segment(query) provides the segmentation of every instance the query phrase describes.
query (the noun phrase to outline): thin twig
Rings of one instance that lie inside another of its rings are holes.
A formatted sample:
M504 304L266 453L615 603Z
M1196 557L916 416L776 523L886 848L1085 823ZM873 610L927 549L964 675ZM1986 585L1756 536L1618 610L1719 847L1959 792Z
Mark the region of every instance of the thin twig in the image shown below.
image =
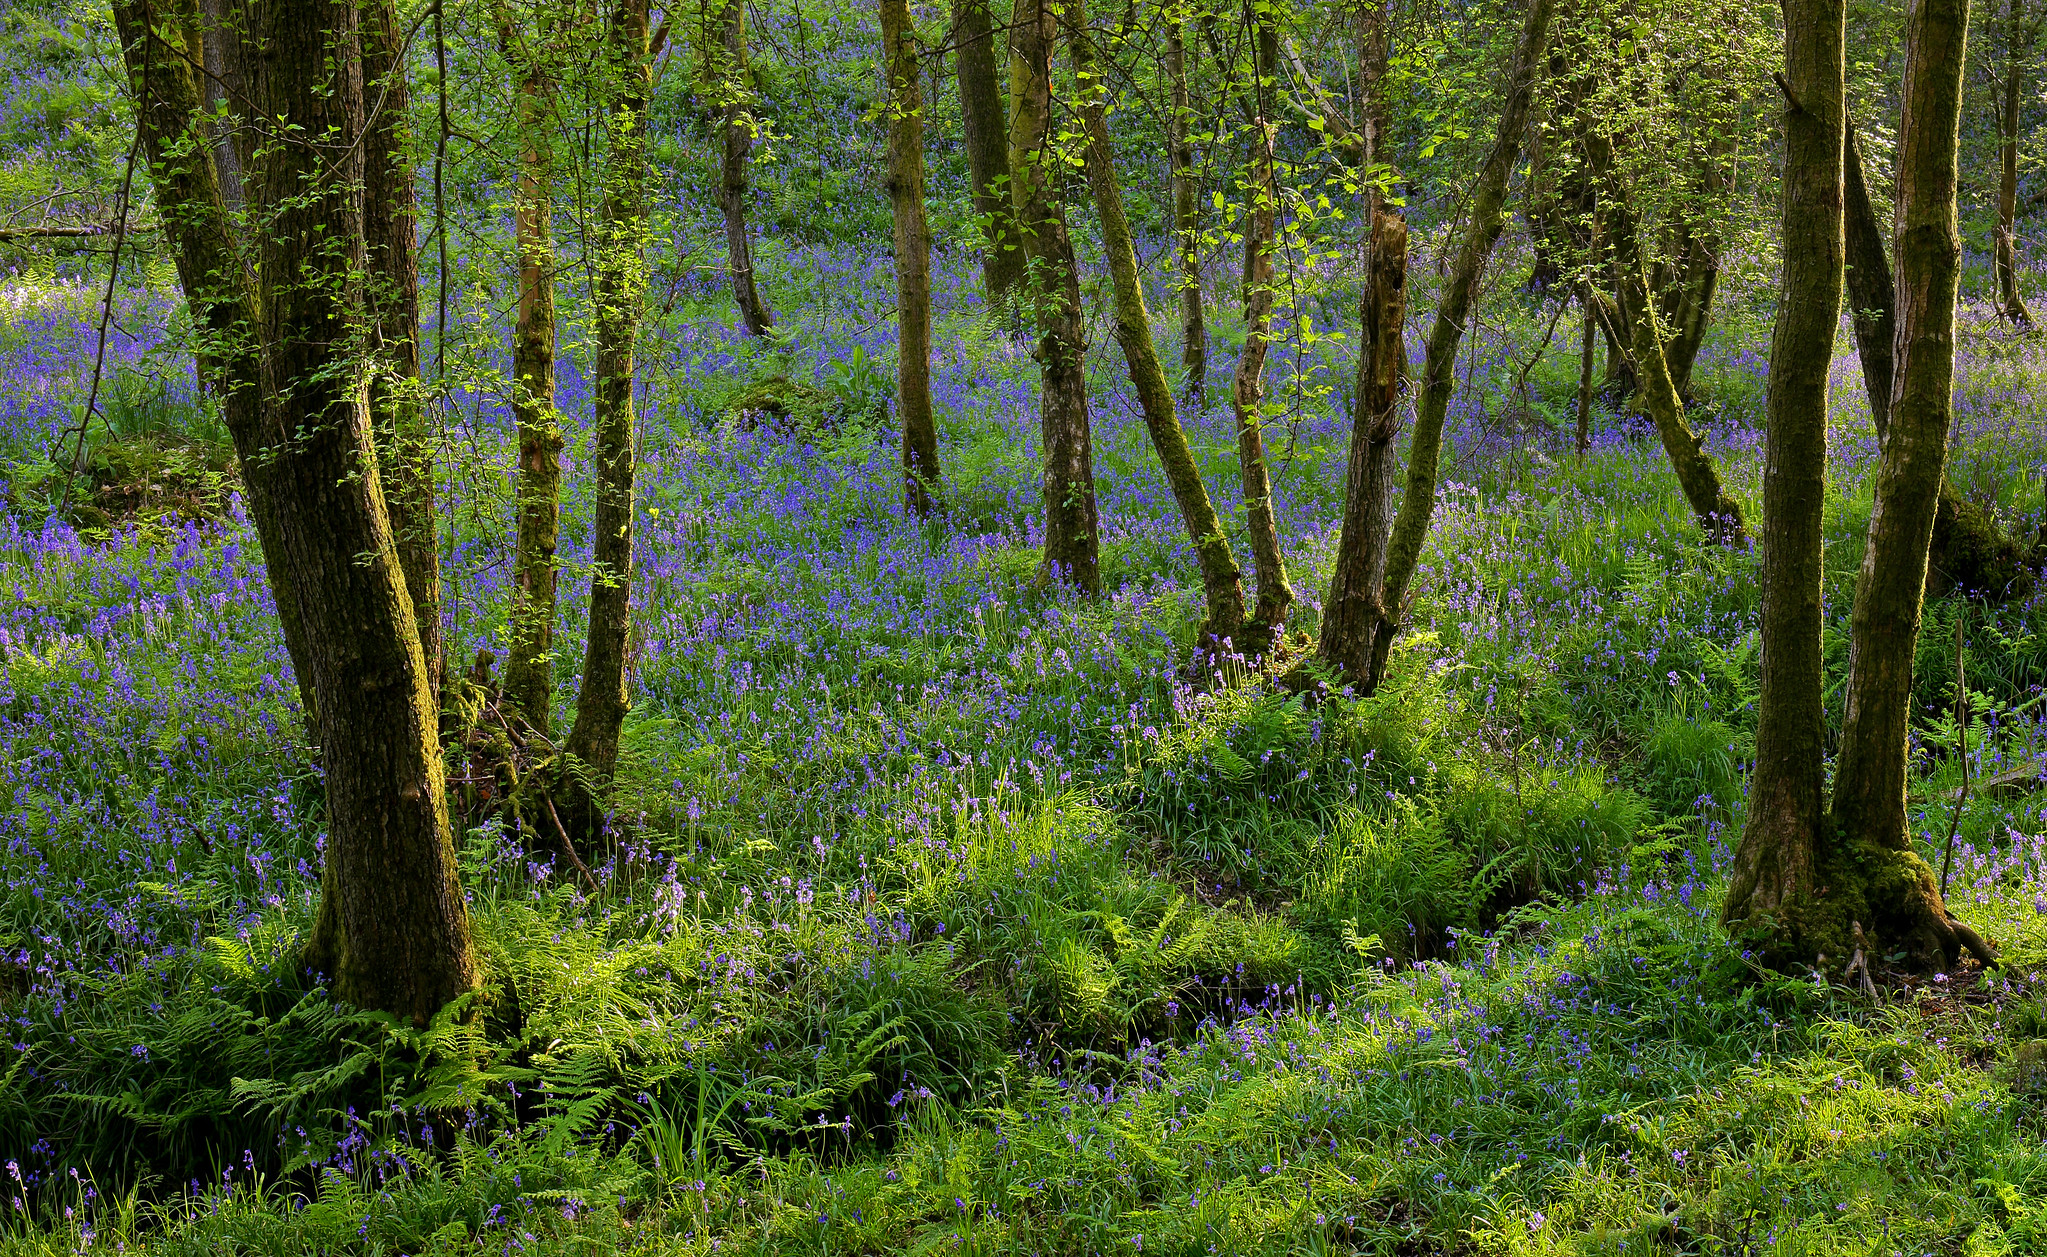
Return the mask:
M593 893L597 893L599 888L593 874L577 854L551 800L543 795L542 802L556 830L563 853L575 868L583 877Z

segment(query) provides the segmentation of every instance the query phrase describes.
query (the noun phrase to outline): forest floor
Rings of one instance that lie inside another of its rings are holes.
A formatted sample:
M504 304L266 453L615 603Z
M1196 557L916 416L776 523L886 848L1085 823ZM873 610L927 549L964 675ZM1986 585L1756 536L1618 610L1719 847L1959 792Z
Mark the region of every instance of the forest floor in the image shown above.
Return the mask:
M675 294L648 345L632 711L611 849L587 852L587 879L497 820L496 766L452 750L462 870L489 979L482 1001L424 1032L335 1006L292 963L317 901L322 791L231 464L174 348L164 298L135 293L111 345L105 411L69 491L58 442L90 380L95 314L83 290L15 287L0 304L0 449L11 507L0 529L0 1001L11 1050L0 1078L1 1252L520 1253L2047 1252L2047 789L2016 772L2047 761L2047 596L1929 603L1917 678L1912 826L1939 868L1962 775L2009 781L1968 804L1953 843L1951 901L2005 958L1862 998L1820 977L1764 973L1717 928L1722 869L1741 824L1756 672L1756 555L1703 544L1650 431L1607 413L1582 461L1568 440L1578 356L1537 295L1498 294L1468 356L1412 625L1379 696L1307 706L1241 669L1189 678L1186 649L1202 606L1191 555L1105 332L1091 355L1107 596L1092 604L1038 585L1035 371L1026 346L980 312L956 256L940 271L936 393L949 514L929 525L903 519L894 437L871 419L894 364L886 260L777 245L769 262L790 336L755 347L709 288ZM2047 350L1970 312L1959 372L1955 483L2027 534L2047 515ZM458 391L446 475L451 636L465 662L503 628L511 457L490 361L449 358ZM1313 635L1342 503L1344 347L1275 355L1277 503L1304 634ZM1735 493L1756 510L1767 316L1730 295L1699 371L1700 421ZM1847 666L1846 619L1870 501L1872 442L1852 357L1839 363L1827 523L1829 698ZM589 529L585 388L569 363L560 402L572 426L563 641L580 641ZM1242 521L1227 408L1186 416L1212 492ZM817 390L784 422L748 410L747 389L780 375ZM1967 731L1953 719L1958 623L1973 697ZM1231 367L1224 311L1213 397Z

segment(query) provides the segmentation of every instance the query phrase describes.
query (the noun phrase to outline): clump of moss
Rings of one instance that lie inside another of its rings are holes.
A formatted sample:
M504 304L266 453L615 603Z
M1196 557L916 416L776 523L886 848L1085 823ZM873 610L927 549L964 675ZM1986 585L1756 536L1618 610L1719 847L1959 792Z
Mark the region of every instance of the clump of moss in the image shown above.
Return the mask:
M1950 492L1942 492L1938 502L1927 577L1927 596L1935 599L1957 590L1997 602L2026 598L2033 590L2037 567L2043 556L2038 542L2030 549L2004 530L1989 511Z

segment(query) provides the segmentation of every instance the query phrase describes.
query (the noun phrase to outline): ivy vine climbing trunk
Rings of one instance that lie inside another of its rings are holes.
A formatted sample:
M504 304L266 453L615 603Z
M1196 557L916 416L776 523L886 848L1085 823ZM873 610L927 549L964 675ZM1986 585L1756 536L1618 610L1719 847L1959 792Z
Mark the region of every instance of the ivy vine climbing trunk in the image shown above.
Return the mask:
M1273 261L1278 205L1271 98L1277 64L1278 38L1269 15L1257 11L1247 162L1248 182L1243 231L1244 255L1241 289L1245 340L1232 381L1232 406L1236 427L1249 543L1254 562L1256 603L1240 644L1248 654L1262 654L1281 633L1294 598L1278 534L1269 465L1263 438L1264 375L1275 298Z
M297 624L286 627L293 666L313 692L328 819L321 902L303 959L330 978L336 998L422 1023L477 985L478 972L449 829L435 698L386 507L363 374L371 315L363 280L368 254L361 199L369 122L364 96L363 9L351 0L279 0L269 12L257 109L299 135L351 137L344 146L273 142L249 168L245 191L263 231L241 239L221 190L191 48L200 42L193 0L118 0L114 14L156 201L217 382L270 578Z
M1134 243L1118 179L1104 101L1107 91L1096 59L1082 0L1066 0L1071 56L1082 93L1086 168L1101 227L1114 296L1114 333L1123 354L1152 441L1195 550L1203 581L1206 613L1196 639L1204 651L1236 637L1245 622L1241 574L1177 413L1171 388L1156 351Z
M1433 515L1443 428L1455 382L1454 363L1483 270L1502 227L1508 181L1520 154L1536 78L1542 65L1554 0L1530 0L1508 70L1508 85L1495 142L1473 188L1463 237L1446 279L1428 341L1403 493L1390 537L1367 688L1375 688L1383 679L1392 644L1406 616L1408 594Z
M1043 546L1045 579L1068 582L1089 595L1099 593L1099 527L1085 379L1086 328L1077 267L1065 217L1066 156L1051 126L1051 73L1061 9L1056 0L1016 0L1012 18L1010 118L1011 185L1018 228L1027 246L1029 298L1038 333L1036 357L1041 369L1040 410L1046 519Z
M729 270L735 298L748 334L758 337L774 325L774 314L759 292L747 204L750 190L749 165L759 123L752 109L755 95L746 30L744 0L725 0L719 10L720 56L713 56L712 90L718 105L722 143L719 198L725 228Z
M604 59L608 143L593 292L596 357L593 458L596 474L590 604L580 692L566 750L583 776L570 796L579 836L594 837L602 831L602 803L616 772L624 720L629 706L627 658L634 559L633 507L636 464L635 357L646 279L646 125L651 86L648 0L621 0L611 18Z
M906 508L912 516L925 517L935 509L939 471L937 437L932 414L929 380L930 336L930 239L925 210L925 159L918 47L907 0L879 0L884 63L889 85L888 160L887 183L892 209L899 345L898 368L898 406L901 425Z
M984 291L989 306L1000 309L1015 297L1023 275L1027 255L1015 225L1009 186L1009 126L1005 108L1002 67L1007 58L999 54L989 0L954 0L952 10L957 52L957 72L963 134L975 213L985 223L982 259Z

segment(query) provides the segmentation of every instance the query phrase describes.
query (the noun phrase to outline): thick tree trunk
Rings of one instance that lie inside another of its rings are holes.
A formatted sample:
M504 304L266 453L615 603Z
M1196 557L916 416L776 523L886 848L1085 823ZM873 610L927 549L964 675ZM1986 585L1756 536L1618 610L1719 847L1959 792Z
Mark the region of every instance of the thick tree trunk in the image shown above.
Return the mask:
M2031 320L2018 287L2015 246L2019 133L2024 85L2024 61L2023 0L2007 0L2006 70L2002 86L2000 116L2000 175L1994 261L1999 293L2000 312L2014 326L2030 328Z
M931 326L930 315L929 234L924 203L925 159L918 47L906 0L879 0L885 72L889 78L888 190L891 201L899 335L898 391L907 512L921 519L935 509L939 472L937 437L931 408L929 370Z
M1750 786L1749 816L1736 854L1723 916L1730 929L1774 962L1799 960L1802 915L1817 887L1825 722L1822 703L1822 520L1825 492L1828 379L1844 283L1844 6L1841 0L1787 0L1782 233L1784 272L1771 350L1765 461L1761 590L1764 612L1756 763Z
M749 165L757 124L752 109L754 93L746 32L744 0L726 0L720 11L722 54L716 73L714 90L721 105L722 154L719 199L725 226L729 267L735 298L748 334L758 337L774 325L774 314L758 291L747 205L749 193Z
M1508 72L1508 87L1496 139L1472 191L1471 210L1459 250L1448 275L1429 338L1403 494L1392 529L1380 602L1382 613L1375 636L1368 684L1374 689L1383 678L1391 646L1405 618L1409 591L1433 514L1443 426L1454 387L1454 362L1483 270L1503 225L1502 213L1509 178L1518 159L1536 77L1542 65L1554 0L1530 0Z
M1294 598L1279 539L1263 433L1264 374L1274 300L1273 250L1275 245L1278 191L1275 173L1274 132L1267 95L1277 62L1277 35L1269 22L1261 20L1254 35L1256 43L1254 96L1247 161L1250 178L1245 211L1242 294L1245 340L1232 382L1232 407L1236 424L1249 543L1255 565L1256 603L1241 644L1251 654L1262 653L1280 634Z
M362 283L366 254L360 199L364 146L278 145L266 156L250 198L272 213L255 269L238 247L199 114L202 96L187 49L198 34L192 0L122 0L115 10L156 195L219 382L269 572L301 610L287 637L296 669L315 693L328 811L322 903L304 958L331 978L337 998L423 1022L478 982L449 831L434 697L386 512L359 363L367 309ZM361 137L367 124L358 5L334 0L279 0L266 41L262 109L300 134Z
M636 432L634 401L635 351L646 279L646 118L651 89L648 0L621 0L612 17L606 58L608 151L595 280L596 381L594 391L594 459L597 475L589 623L576 714L565 748L587 776L573 810L583 837L597 837L603 825L598 800L609 790L616 770L623 724L629 706L627 660L634 553L633 522Z
M374 319L377 365L370 384L370 401L398 561L405 577L432 686L438 695L445 672L435 485L435 446L420 378L416 173L408 152L409 81L403 61L405 33L393 0L375 0L363 6L362 35L366 100L373 108L364 140L365 162L363 197L369 303Z
M555 396L556 322L554 283L552 126L557 92L549 70L536 55L525 57L517 69L520 151L514 206L515 238L519 264L518 303L512 347L513 408L519 439L513 600L503 692L506 699L537 732L551 737L558 600L558 555L563 437ZM520 62L510 30L506 30L506 53Z
M1928 560L1952 410L1955 312L1960 254L1956 196L1961 79L1967 28L1967 0L1913 0L1907 19L1897 210L1899 322L1891 414L1856 592L1846 704L1828 834L1822 844L1828 879L1823 903L1807 927L1810 947L1826 951L1853 920L1872 930L1878 951L1905 950L1922 967L1946 967L1962 943L1948 917L1933 872L1913 851L1906 810L1912 673Z
M1087 174L1100 220L1115 304L1114 333L1126 362L1148 430L1193 545L1202 575L1207 613L1196 638L1202 649L1212 649L1241 633L1245 611L1240 572L1176 411L1172 391L1156 352L1134 244L1120 188L1103 101L1106 90L1099 73L1081 0L1066 0L1075 75L1082 82Z
M1880 445L1888 428L1895 333L1894 281L1880 225L1871 201L1852 123L1847 129L1844 141L1844 190L1846 281L1852 325L1876 434Z
M1004 101L1002 44L994 37L990 0L954 0L952 11L957 44L958 79L963 132L975 213L987 223L983 259L984 288L989 307L1001 309L1015 297L1028 257L1016 228L1009 189L1009 127Z
M1099 527L1085 381L1085 315L1080 296L1078 273L1065 218L1065 162L1050 131L1052 54L1058 36L1059 8L1052 0L1016 0L1012 20L1010 117L1011 184L1018 226L1027 246L1029 287L1038 329L1037 358L1041 368L1041 424L1045 505L1044 576L1049 580L1069 582L1088 595L1099 594Z
M1174 234L1182 341L1182 367L1186 398L1197 411L1205 404L1208 346L1200 268L1200 208L1193 147L1189 139L1189 124L1193 115L1189 97L1188 71L1183 22L1167 21L1166 67L1170 82L1168 141L1174 211Z

